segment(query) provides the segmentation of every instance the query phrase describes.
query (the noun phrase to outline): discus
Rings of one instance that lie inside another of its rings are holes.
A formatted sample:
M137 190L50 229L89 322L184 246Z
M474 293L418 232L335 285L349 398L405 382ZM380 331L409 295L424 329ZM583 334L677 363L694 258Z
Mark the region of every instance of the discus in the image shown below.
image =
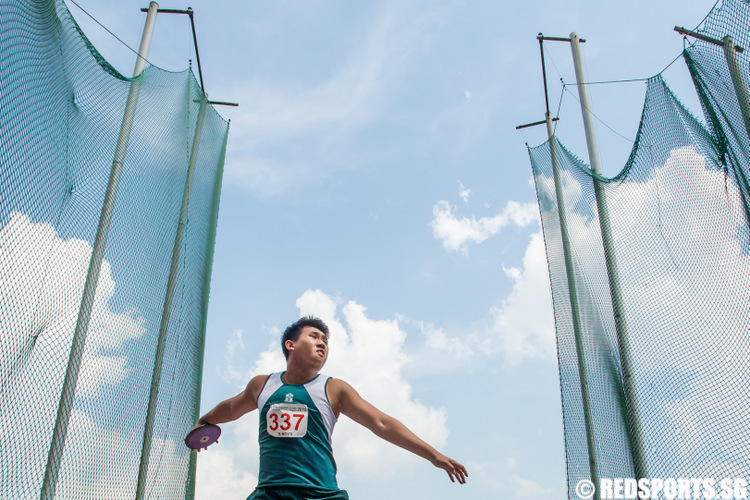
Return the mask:
M221 429L216 425L208 423L201 425L190 432L188 434L185 438L185 444L190 448L194 450L204 449L217 441L221 434Z

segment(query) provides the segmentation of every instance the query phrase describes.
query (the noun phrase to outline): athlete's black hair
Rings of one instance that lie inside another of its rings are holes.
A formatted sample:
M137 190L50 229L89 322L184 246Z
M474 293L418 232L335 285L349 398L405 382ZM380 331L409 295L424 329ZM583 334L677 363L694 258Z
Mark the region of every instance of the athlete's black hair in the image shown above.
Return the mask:
M285 345L286 340L297 341L304 327L309 326L319 329L322 332L328 337L329 335L329 330L326 324L320 319L314 316L306 316L301 318L286 328L281 338L281 343L283 354L287 360L289 356L289 352Z

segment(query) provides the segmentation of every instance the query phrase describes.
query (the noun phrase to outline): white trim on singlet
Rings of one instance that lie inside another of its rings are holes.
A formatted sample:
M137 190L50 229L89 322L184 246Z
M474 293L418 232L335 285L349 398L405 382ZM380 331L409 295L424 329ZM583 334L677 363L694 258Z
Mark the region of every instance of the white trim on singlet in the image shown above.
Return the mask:
M269 375L258 397L257 404L259 412L263 409L267 400L283 383L281 379L281 372L277 373L273 373Z
M331 378L319 373L314 379L303 385L320 413L326 428L328 436L330 442L332 438L332 433L337 420L332 409L326 393L326 386L329 379ZM261 412L267 401L284 383L281 378L282 372L270 374L258 398L257 404L259 410Z
M328 434L329 442L331 442L333 429L336 423L336 419L326 393L326 386L330 377L320 374L316 378L304 385L305 388L318 409L323 419Z

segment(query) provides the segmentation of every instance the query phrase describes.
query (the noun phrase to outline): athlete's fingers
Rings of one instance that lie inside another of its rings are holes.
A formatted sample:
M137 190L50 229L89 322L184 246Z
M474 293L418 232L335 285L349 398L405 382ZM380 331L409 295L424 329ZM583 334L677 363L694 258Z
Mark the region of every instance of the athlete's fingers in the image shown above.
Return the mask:
M460 484L464 484L465 483L465 479L464 478L458 470L453 470L453 474Z
M468 477L468 473L463 465L451 459L450 462L452 466L452 471L455 476L458 480L460 484L465 484L466 480L466 477Z
M449 476L450 480L455 483L457 479L460 484L464 484L465 480L463 476L462 471L457 467L455 462L449 459L447 463L442 466L446 471Z
M467 477L469 476L468 472L465 467L461 464L460 463L456 463L457 467L458 465L459 470L463 477Z
M465 484L465 478L461 475L460 471L454 470L452 470L448 472L448 473L451 480L454 484L457 479L460 484Z

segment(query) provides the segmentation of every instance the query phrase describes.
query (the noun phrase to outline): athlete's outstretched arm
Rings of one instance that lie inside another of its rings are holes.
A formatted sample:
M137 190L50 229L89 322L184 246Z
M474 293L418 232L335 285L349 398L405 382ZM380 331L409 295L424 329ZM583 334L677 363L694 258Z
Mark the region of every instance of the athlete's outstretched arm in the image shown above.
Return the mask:
M339 411L370 430L379 437L388 441L430 461L433 465L446 471L453 483L457 479L459 483L464 484L468 475L465 467L456 461L440 453L434 448L417 436L398 420L382 412L366 401L347 383L338 379L330 379L329 384L329 394L333 395Z
M233 421L239 418L250 411L257 409L257 398L267 378L267 375L260 375L253 378L242 392L233 397L221 402L200 418L196 426L207 423L218 424Z

